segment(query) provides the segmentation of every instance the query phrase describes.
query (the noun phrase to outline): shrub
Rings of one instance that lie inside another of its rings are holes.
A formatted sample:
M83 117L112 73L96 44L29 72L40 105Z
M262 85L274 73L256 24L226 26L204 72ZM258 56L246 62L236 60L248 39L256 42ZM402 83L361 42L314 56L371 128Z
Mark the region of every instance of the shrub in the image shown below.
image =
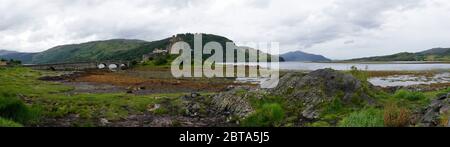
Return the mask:
M437 94L435 95L438 97L448 95L446 94L450 93L450 87L448 87L448 88L443 90Z
M350 114L342 120L339 124L340 127L383 127L383 114L382 110L377 109L373 108L369 108L369 109L362 110L357 112L354 112Z
M449 124L450 126L450 121L449 123L450 119L450 112L447 112L443 114L440 116L440 126L446 127L450 127Z
M261 108L256 110L256 112L248 117L249 118L244 119L242 124L243 126L252 127L267 127L280 126L285 117L285 113L281 106L280 105L275 103L270 103L272 104L263 104Z
M360 70L356 67L354 66L352 66L350 71L349 71L351 75L352 75L356 78L362 82L367 82L368 78L369 77L367 72Z
M13 121L1 118L0 119L0 127L23 127L22 125Z
M8 94L2 93L4 94L0 94L0 117L7 119L8 119L22 123L26 123L36 118L37 118L37 110L32 109L28 107L20 100L10 94Z
M411 114L409 110L405 108L402 108L398 106L395 104L387 104L384 109L384 125L387 127L407 127L410 123Z
M404 99L412 101L422 100L426 98L426 97L423 93L419 92L413 92L405 90L401 89L403 90L398 90L394 95L394 97L400 99Z
M164 65L168 63L167 57L156 57L153 62L154 62L155 65Z
M308 127L330 127L331 126L328 122L322 121L318 121L313 123L307 124Z

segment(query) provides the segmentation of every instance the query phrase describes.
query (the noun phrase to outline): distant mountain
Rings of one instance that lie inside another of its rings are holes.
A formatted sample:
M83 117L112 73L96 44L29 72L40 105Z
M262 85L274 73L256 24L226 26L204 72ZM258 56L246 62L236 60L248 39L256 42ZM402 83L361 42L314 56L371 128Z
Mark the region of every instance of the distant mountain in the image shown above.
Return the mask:
M318 62L329 62L332 60L320 55L311 54L300 51L294 51L296 52L291 52L283 54L280 56L286 61L301 61Z
M450 48L432 48L434 49L430 49L425 51L419 52L419 54L426 55L436 54L445 55L450 55Z
M400 53L391 55L362 58L347 60L350 61L450 61L450 48L435 48L421 52L413 53L404 52Z
M6 55L14 53L18 53L17 52L4 49L0 49L0 56Z
M260 51L260 50L245 46L240 46L237 48L240 48L236 51L236 55L245 54L246 54L246 62L250 62L249 59L256 59L259 63L260 61L265 62L270 62L273 56L274 59L278 58L279 63L280 62L284 62L285 60L281 56L277 55L271 55L267 53ZM249 52L258 53L258 55L250 57L248 53ZM262 58L262 57L266 57L267 58ZM259 56L259 59L258 57Z
M29 63L33 62L32 61L33 56L37 54L35 53L26 53L13 51L7 50L0 50L0 57L1 59L5 59L9 60L11 59L15 60L19 60L26 64Z

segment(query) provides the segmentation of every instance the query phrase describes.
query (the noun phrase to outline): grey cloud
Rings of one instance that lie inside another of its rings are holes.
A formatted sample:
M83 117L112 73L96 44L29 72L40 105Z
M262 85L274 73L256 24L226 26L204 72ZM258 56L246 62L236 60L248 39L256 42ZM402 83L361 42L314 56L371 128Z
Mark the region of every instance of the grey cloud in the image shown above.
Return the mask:
M417 34L427 33L426 29L421 30L416 29L423 26L432 25L438 28L447 23L439 23L445 19L430 20L426 22L407 22L421 15L426 15L422 11L428 12L427 16L440 17L443 12L436 10L439 6L444 13L450 6L450 2L443 0L319 0L312 1L306 0L184 0L78 0L42 0L38 1L16 0L0 0L0 48L8 48L26 51L41 51L57 45L102 39L123 38L153 40L164 38L176 33L195 32L202 32L223 35L236 41L277 41L282 43L283 52L290 50L304 49L333 54L334 49L327 49L335 46L345 48L354 47L355 51L381 44L393 43L386 41L378 41L391 36L398 36L399 42L404 42L401 37L408 36L407 31L395 31L399 25L405 28L411 27L421 32ZM449 37L440 34L439 39ZM353 43L349 43L355 38L359 38ZM397 20L408 17L408 20ZM386 45L378 48L391 47ZM415 24L414 26L405 23ZM386 36L387 32L392 33Z
M347 40L349 41L344 41L344 44L352 44L356 42L353 40Z
M380 28L386 21L383 15L389 11L397 10L402 11L415 8L421 4L423 0L398 0L392 1L370 0L339 0L334 2L329 6L317 12L312 13L307 17L312 17L313 21L321 20L318 24L311 24L308 19L299 19L298 22L290 22L295 24L293 26L298 28L292 28L293 32L296 30L307 30L305 31L298 31L296 37L293 37L287 42L291 44L297 43L300 49L311 48L312 46L343 37L357 34L363 31Z

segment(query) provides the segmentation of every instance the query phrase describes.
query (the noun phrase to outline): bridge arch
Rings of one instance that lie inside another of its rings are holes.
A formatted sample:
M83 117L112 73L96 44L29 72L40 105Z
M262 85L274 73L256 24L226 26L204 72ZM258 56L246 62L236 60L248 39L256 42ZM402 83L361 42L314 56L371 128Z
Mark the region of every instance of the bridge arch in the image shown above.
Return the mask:
M97 65L98 69L104 69L108 66L104 63L101 63Z
M118 64L116 64L112 63L114 64L109 64L108 67L110 70L115 70L119 68Z
M24 67L29 67L33 69L40 70L85 70L92 69L113 70L125 70L130 67L130 63L126 61L101 61L99 62L82 62L62 63L44 64L28 65L24 65Z
M125 69L129 67L125 64L123 62L121 65L120 63L120 67L119 65L120 69L124 70Z

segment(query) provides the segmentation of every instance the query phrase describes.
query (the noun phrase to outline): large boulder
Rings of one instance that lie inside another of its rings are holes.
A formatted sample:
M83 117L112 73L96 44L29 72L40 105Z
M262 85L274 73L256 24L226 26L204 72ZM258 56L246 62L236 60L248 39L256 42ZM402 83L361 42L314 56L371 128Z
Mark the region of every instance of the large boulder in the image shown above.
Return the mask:
M369 83L365 81L361 81L350 74L349 74L331 69L320 69L322 70L317 70L304 75L300 73L288 73L280 78L279 85L270 91L274 94L279 95L289 99L293 103L302 104L296 107L303 107L302 116L307 119L315 119L319 118L322 104L328 103L338 99L343 102L348 104L353 103L361 103L363 102L371 104L375 102L373 100L369 95L367 90L373 90L373 86Z
M419 125L423 127L436 127L440 126L441 127L450 127L450 116L449 118L450 112L450 93L443 95L432 101L430 105L426 108L420 121Z
M276 88L268 90L258 89L254 90L238 88L225 92L219 94L213 97L213 104L217 106L219 111L223 111L235 115L243 117L247 116L254 110L249 102L249 97L263 98L264 95L268 95L279 96L287 99L291 108L287 109L298 109L302 111L297 113L305 118L313 120L319 118L320 116L323 104L329 103L336 99L342 100L342 102L351 104L356 103L369 104L374 102L367 92L366 90L374 87L368 82L364 83L351 75L346 73L330 69L322 69L311 72L307 74L299 72L290 72L283 75L280 79L279 84Z
M216 110L218 110L218 112L222 112L223 114L230 115L235 115L241 117L245 117L249 115L250 113L254 111L251 105L248 100L248 93L245 92L250 90L246 88L236 88L229 91L220 93L212 97L212 104L216 106Z

